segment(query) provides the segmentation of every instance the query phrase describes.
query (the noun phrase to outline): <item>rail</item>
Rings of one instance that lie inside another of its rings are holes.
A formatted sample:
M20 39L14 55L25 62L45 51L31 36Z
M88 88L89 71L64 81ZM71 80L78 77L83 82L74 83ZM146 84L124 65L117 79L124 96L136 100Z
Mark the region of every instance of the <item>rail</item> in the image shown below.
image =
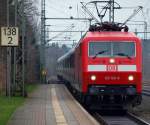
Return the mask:
M142 92L142 94L146 96L150 96L150 90L148 90L144 89Z
M126 113L125 115L121 116L111 116L113 115L109 116L105 116L101 115L98 113L94 113L93 115L96 120L102 125L150 125L150 123L149 123L138 117L130 113Z

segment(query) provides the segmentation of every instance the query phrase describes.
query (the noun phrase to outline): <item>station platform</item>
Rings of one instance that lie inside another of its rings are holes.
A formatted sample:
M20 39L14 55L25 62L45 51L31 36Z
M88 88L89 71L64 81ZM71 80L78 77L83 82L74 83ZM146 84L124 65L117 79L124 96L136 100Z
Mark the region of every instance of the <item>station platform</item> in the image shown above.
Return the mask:
M47 84L45 85L40 85L37 90L34 91L29 97L26 101L24 105L17 109L8 123L8 125L98 125L100 124L88 114L72 96L63 84Z

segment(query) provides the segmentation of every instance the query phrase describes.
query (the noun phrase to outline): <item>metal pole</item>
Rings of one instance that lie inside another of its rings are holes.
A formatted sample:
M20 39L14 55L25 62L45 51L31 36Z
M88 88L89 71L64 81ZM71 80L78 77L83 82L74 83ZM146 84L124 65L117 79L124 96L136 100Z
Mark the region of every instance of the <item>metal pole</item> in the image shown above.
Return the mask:
M148 39L147 38L147 23L148 22L144 21L144 40Z
M11 48L9 47L7 47L7 72L6 70L7 74L7 78L6 83L7 81L6 86L6 95L10 97L11 95L11 77L10 79L11 71ZM7 0L7 28L9 25L9 0Z
M24 50L25 36L25 20L24 7L24 0L22 2L22 96L25 96L25 85L24 81L25 83L24 79L25 81L24 75L25 77L25 72L24 74L25 70L24 62L25 64L24 60L25 62L24 57Z
M45 56L45 52L46 38L46 31L45 33L46 29L46 25L45 27L46 23L45 20L46 22L45 17L46 17L45 14L46 8L45 7L46 3L45 5L45 0L44 1L44 41L43 52L44 58L43 56L44 61L43 59L44 69L44 73L46 70L46 64L45 66L46 61L44 60L46 60ZM46 74L44 74L44 81L42 82L46 83Z
M41 0L41 40L40 53L40 81L42 84L42 72L41 74L42 70L42 45L43 41L42 43L43 39L43 23L42 25L43 21L43 0Z
M13 94L15 94L16 86L16 47L14 47L14 53L13 57L14 55L14 59L13 72ZM17 26L17 16L18 18L17 14L18 16L17 12L18 8L17 10L18 6L18 0L15 0L15 26Z
M114 7L115 9L114 4L114 0L112 0L112 22L114 22Z
M78 20L76 21L80 20L84 20L91 21L94 19L90 18L45 18L45 20L68 20L72 21L73 20Z
M45 37L45 30L46 32L45 28L46 24L45 26L45 0L42 0L41 3L41 47L40 54L41 58L40 56L41 64L40 69L41 73L40 71L41 76L40 74L41 78L39 79L41 79L41 83L45 83L43 82L45 81L44 76L42 72L45 70L45 46L46 42Z
M87 31L77 31L65 30L56 30L58 31L54 30L47 30L44 32L67 32L71 33L69 32L74 33L78 33L85 32Z
M114 22L114 0L110 0L109 3L110 6L109 11L109 22Z

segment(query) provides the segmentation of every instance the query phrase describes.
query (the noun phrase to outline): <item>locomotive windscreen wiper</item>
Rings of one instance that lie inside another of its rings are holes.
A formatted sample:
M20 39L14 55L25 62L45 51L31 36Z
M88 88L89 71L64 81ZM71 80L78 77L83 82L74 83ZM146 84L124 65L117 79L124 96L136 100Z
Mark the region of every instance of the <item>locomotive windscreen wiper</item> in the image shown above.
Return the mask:
M108 51L109 50L105 50L101 51L95 54L95 56L91 57L94 59L99 55L104 53Z
M114 55L123 56L124 56L128 58L128 59L132 59L130 56L124 53L118 53Z

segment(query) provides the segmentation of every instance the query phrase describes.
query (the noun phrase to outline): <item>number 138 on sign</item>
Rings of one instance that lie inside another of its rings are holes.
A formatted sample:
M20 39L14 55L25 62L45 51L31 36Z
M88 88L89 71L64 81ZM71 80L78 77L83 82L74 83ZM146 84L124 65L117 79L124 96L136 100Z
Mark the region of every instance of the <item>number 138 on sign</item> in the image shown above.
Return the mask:
M18 33L18 27L2 27L1 30L1 45L4 46L18 46L18 36L19 38Z

